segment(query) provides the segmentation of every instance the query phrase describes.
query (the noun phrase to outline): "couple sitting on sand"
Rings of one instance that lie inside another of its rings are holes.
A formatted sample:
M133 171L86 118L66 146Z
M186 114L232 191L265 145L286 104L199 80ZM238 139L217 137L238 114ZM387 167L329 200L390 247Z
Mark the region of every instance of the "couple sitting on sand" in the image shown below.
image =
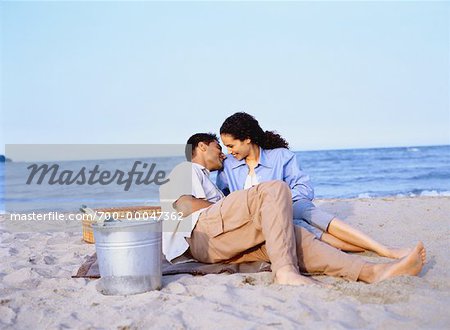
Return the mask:
M314 194L308 178L299 168L294 154L287 149L288 143L277 134L262 130L255 118L245 113L236 113L225 120L220 130L222 141L232 156L226 159L215 134L199 133L188 138L186 157L191 161L180 164L171 173L169 182L161 187L160 194L163 211L183 214L180 221L163 221L163 253L170 262L179 262L188 255L203 263L229 262L234 263L257 261L270 261L275 283L292 285L309 284L316 282L300 273L324 274L372 283L400 275L418 275L426 261L425 249L421 241L412 249L395 249L387 247L331 215L315 207L312 202ZM359 256L345 253L340 249L350 251L372 250L382 256L399 259L390 263L378 264L367 262ZM209 177L210 171L220 170L216 184Z

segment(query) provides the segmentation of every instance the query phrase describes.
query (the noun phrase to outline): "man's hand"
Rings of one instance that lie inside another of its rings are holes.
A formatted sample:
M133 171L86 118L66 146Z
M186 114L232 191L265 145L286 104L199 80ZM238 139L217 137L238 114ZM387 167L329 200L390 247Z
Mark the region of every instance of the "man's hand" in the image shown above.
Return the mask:
M178 200L173 203L173 207L178 211L176 212L181 212L183 217L186 217L190 215L194 212L201 209L209 206L214 204L203 199L198 199L191 195L182 195Z

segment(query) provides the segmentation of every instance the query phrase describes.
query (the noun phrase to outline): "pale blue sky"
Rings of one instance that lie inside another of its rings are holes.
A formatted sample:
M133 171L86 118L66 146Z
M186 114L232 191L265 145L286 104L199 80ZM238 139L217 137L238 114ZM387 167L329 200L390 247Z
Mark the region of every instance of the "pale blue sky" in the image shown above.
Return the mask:
M257 118L264 129L276 130L284 136L295 150L450 144L449 37L450 6L448 2L245 2L222 3L212 2L181 3L145 2L6 2L1 2L2 126L0 140L0 154L7 143L184 143L192 133L202 131L217 132L224 119L236 111L247 111Z

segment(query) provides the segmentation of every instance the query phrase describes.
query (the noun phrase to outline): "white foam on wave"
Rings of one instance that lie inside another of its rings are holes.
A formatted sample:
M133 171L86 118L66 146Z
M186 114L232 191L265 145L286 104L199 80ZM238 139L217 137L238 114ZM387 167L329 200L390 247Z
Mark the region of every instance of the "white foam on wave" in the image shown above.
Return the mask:
M435 190L424 190L426 191L422 191L419 195L411 193L408 195L412 197L418 196L431 197L433 197L450 196L450 191L445 191L439 192Z
M410 192L408 193L400 193L393 195L377 195L369 193L362 193L358 194L357 198L368 198L387 197L387 196L402 197L450 197L450 191L444 191L428 190L424 190L418 194Z
M371 193L362 193L358 195L358 198L372 198L374 197L369 194Z
M411 193L404 193L396 194L395 197L443 197L450 196L450 191L445 191L439 192L435 190L427 190L423 191L418 194L410 192Z

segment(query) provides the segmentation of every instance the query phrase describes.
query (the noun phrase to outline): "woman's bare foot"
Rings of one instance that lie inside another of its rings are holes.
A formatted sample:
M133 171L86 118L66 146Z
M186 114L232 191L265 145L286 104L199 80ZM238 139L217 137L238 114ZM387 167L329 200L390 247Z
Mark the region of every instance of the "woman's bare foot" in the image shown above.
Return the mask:
M330 245L343 251L350 252L363 252L367 250L352 244L346 242L332 235L325 232L321 236L320 240Z
M373 279L368 283L374 283L379 282L392 277L403 275L410 275L414 276L419 274L422 269L424 263L426 259L426 252L422 242L419 242L411 251L410 253L398 261L386 264L382 264L374 265L373 274Z
M302 275L291 265L287 265L279 269L276 273L274 279L274 284L287 285L291 285L295 286L302 285L306 285L319 284L319 282Z
M424 248L421 252L421 256L423 264L427 263L426 262L426 249Z
M413 249L411 248L387 248L387 249L384 253L380 253L379 255L385 257L396 259L400 259L410 254Z

